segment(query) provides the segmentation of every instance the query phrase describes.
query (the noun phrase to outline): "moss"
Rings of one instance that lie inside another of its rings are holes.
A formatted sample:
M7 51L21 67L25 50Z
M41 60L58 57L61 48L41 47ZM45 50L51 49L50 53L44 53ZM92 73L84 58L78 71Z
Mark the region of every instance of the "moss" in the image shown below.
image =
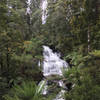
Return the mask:
M96 50L92 52L90 52L90 55L96 57L100 58L100 50Z

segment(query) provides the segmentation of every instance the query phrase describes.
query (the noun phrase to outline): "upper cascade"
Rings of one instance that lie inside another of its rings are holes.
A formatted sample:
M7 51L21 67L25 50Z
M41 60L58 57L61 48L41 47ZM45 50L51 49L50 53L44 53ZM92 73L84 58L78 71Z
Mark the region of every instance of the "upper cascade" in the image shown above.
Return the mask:
M46 23L47 15L47 8L48 4L47 0L43 0L42 5L42 24L45 24Z
M44 76L57 75L58 75L62 76L63 74L62 75L62 70L63 68L67 68L68 67L68 63L61 59L60 58L60 54L59 53L55 53L47 46L43 46L44 51L43 52L44 59L43 64L43 72Z

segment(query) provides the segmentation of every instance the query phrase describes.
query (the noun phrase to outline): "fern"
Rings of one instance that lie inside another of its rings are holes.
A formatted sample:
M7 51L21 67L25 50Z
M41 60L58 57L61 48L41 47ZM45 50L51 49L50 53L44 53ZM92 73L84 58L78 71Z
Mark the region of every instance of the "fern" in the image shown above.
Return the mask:
M39 94L36 95L36 91L37 87L35 83L33 82L24 82L24 84L23 82L21 86L18 85L14 86L14 87L10 92L10 93L4 96L5 100L36 100L37 97L37 100L40 100L38 98L40 97L38 96Z

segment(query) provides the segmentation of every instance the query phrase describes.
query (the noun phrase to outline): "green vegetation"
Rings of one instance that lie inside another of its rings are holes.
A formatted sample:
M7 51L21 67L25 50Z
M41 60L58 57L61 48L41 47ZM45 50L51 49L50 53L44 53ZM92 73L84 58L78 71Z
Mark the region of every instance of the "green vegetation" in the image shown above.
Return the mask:
M10 94L4 95L3 99L4 97L5 99L6 100L46 100L46 98L41 95L40 92L36 92L38 91L38 85L37 87L35 83L31 81L32 82L27 81L27 82L22 83L20 86L16 85L13 87L9 93ZM48 97L48 99L49 100L49 98L50 98L52 97Z
M15 100L20 100L21 99L21 100L27 100L28 99L28 100L37 100L35 99L36 97L35 96L36 95L36 86L35 83L32 83L32 82L26 82L26 83L25 82L21 86L19 86L18 85L14 87L14 88L11 90L11 92L9 93L9 95L6 95L4 97L6 100L14 100L15 99ZM10 96L11 95L11 96ZM38 97L38 96L37 97Z
M98 5L100 0L48 0L48 16L44 25L41 19L42 15L42 11L40 5L43 0L32 0L30 6L31 13L26 13L27 8L28 4L25 2L28 0L0 0L0 100L50 100L56 95L51 93L50 97L45 97L40 94L36 94L36 88L38 88L37 84L42 80L43 76L41 69L38 66L38 61L43 61L42 48L43 45L47 45L53 49L54 51L61 52L63 59L69 62L70 67L68 71L64 71L64 77L56 77L56 79L65 79L65 83L71 83L75 86L69 91L65 93L65 100L100 100L100 11ZM51 79L54 77L50 77L50 81Z
M100 80L99 82L100 76L100 60L96 54L98 54L99 52L98 50L98 53L97 52L96 50L94 54L94 52L87 56L84 56L82 61L81 59L81 61L80 60L76 59L76 61L78 64L76 67L76 64L72 69L68 69L70 70L64 72L64 75L67 80L65 81L73 83L73 86L71 90L69 91L71 92L66 93L65 96L66 100L73 100L74 97L74 100L99 100L100 98ZM82 63L82 66L79 65ZM78 62L80 61L80 64ZM78 54L77 56L79 56Z

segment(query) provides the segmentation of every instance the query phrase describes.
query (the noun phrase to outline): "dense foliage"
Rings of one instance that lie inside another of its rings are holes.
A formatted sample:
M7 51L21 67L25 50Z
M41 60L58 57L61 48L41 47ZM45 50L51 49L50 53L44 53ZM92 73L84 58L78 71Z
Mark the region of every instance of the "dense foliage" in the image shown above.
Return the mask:
M31 0L31 4L29 6L27 3L28 0L0 0L0 100L44 100L48 98L42 98L41 94L34 96L36 91L35 90L38 84L43 77L42 70L41 72L41 67L38 67L38 61L43 61L42 50L42 45L47 45L55 51L57 52L61 52L62 58L68 62L70 66L69 72L64 71L64 78L69 82L76 85L69 92L65 93L66 100L100 100L100 95L99 97L100 91L100 12L98 4L99 4L99 0L48 0L47 15L46 23L42 25L42 12L41 8L42 0ZM28 5L30 8L30 12L27 12ZM29 83L26 82L29 81ZM52 95L50 99L51 100Z

